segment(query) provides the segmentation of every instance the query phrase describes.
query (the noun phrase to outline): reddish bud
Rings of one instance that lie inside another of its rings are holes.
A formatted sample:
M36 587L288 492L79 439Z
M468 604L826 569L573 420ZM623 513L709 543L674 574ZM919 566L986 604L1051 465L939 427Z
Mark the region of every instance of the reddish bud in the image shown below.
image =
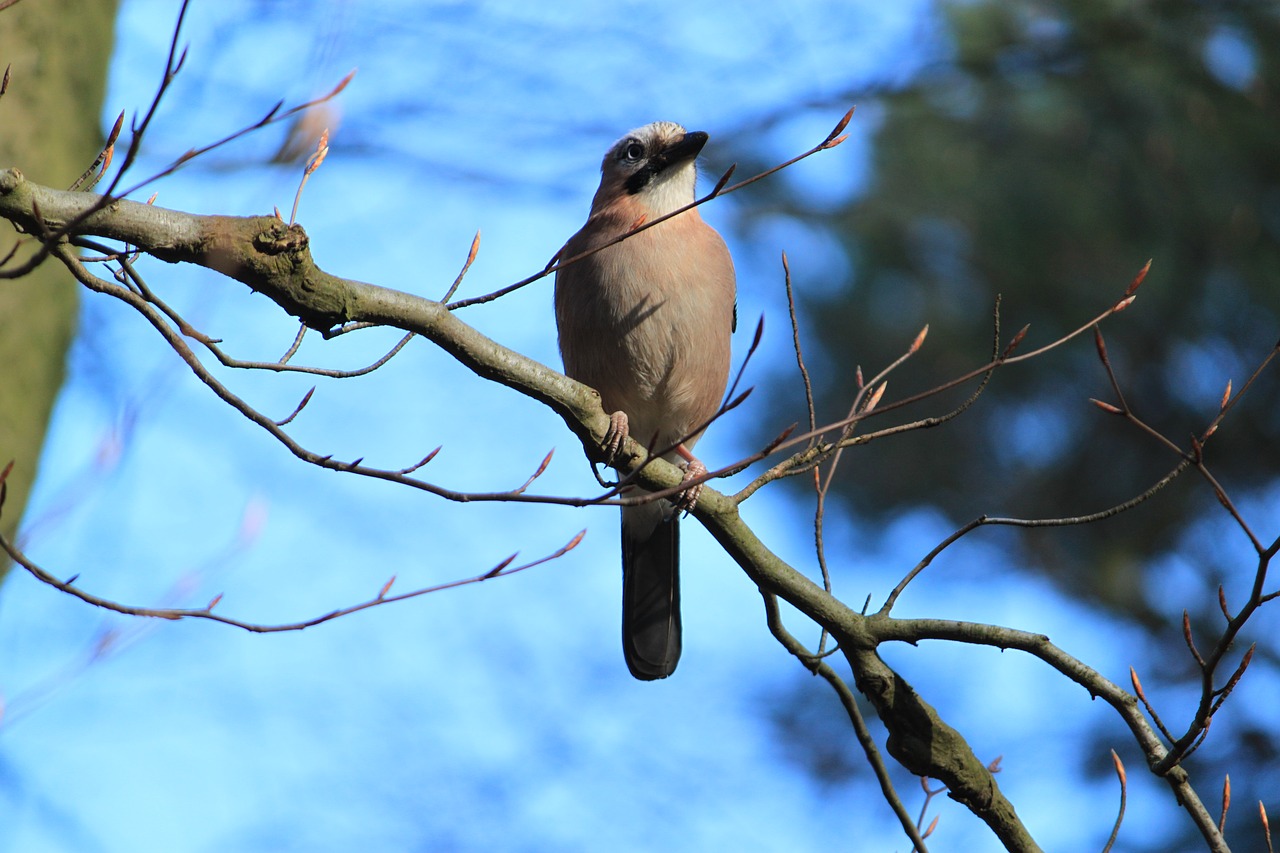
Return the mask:
M118 139L122 130L125 114L123 110L118 116L107 138L106 142L108 146L113 146Z
M515 559L518 554L513 554L501 562L483 576L486 579L491 578L499 574L509 566Z
M1125 292L1125 297L1132 297L1147 275L1152 265L1152 259L1149 259L1137 274L1128 287Z
M555 450L553 447L545 456L531 479L535 479L543 473L544 473L553 457Z
M315 172L323 162L327 156L329 149L328 141L329 139L329 129L325 127L317 144L315 152L310 157L304 170L305 175L309 175Z
M929 326L927 323L917 335L912 344L909 351L913 354L919 350L927 336L929 330Z
M1124 785L1127 783L1127 775L1122 761L1115 750L1111 750L1111 754L1114 766L1121 784Z
M717 182L709 197L716 197L723 189L736 169L736 163L730 166Z
M1200 654L1193 640L1192 630L1188 611L1184 608L1182 624L1185 643L1202 669L1204 668L1205 662L1203 658Z
M1134 667L1130 666L1130 671L1131 679L1136 695L1145 703L1147 701L1139 678Z
M840 140L835 139L845 130L851 120L856 109L856 105L850 108L838 122L826 138L825 143L832 147L843 140L843 136Z
M352 80L356 74L358 69L352 69L323 100L326 100L335 96L343 91Z
M1009 357L1025 338L1029 330L1029 324L1026 324L1015 334L1006 347L1002 355L1005 358Z
M863 413L869 413L878 405L887 387L887 382L882 382L873 392L869 400L863 409Z

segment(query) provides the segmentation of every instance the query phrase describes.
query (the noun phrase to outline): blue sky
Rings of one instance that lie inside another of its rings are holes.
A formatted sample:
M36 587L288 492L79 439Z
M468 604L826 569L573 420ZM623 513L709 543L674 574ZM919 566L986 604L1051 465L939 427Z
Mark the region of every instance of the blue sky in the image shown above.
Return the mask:
M28 851L269 850L904 850L907 844L868 785L821 786L804 774L769 720L775 705L805 677L767 633L755 589L694 523L684 533L685 656L675 677L654 685L632 681L620 659L616 509L450 504L401 488L305 467L194 381L142 320L103 298L84 298L82 326L29 513L31 556L90 590L131 604L202 604L222 592L221 612L264 622L292 622L370 597L394 573L398 592L481 573L515 551L534 559L589 531L572 555L517 576L379 608L296 634L259 636L200 622L156 625L104 615L14 572L0 597L0 684L7 710L0 732L0 849ZM602 151L628 128L664 117L711 133L703 168L715 176L729 165L716 141L731 138L782 160L821 140L844 108L805 108L863 83L899 79L941 50L927 4L811 3L727 14L719 3L557 3L554 13L518 3L197 3L183 38L191 54L147 141L142 173L258 117L277 99L304 100L360 68L343 96L331 156L307 187L300 213L319 263L333 273L433 297L444 293L479 228L483 245L461 295L482 293L538 270L585 218ZM591 493L594 481L574 438L549 411L471 376L420 340L382 369L358 380L323 381L292 433L311 448L392 468L410 464L442 444L428 476L448 487L486 491L517 485L556 447L540 492ZM1034 662L1012 654L938 646L886 652L987 759L1004 755L1001 784L1051 849L1093 848L1109 827L1115 785L1045 772L1060 761L1074 767L1075 734L1108 712ZM903 600L898 613L984 620L1040 630L1114 679L1126 678L1129 639L1035 581L1004 574L996 547L978 537L949 552ZM749 190L704 209L728 239L738 265L743 328L766 316L767 340L750 383L792 381L778 253L788 251L799 286L821 287L832 246L786 219L744 241L733 233L735 211L754 202ZM160 183L158 204L199 213L258 214L291 206L299 170L263 165L283 135L275 128L213 154ZM152 263L142 269L161 295L240 358L278 358L297 328L269 302L211 273ZM845 528L831 533L846 602L879 599L949 528L923 512L876 532ZM126 0L105 114L144 109L157 82L177 5L169 0ZM463 317L507 346L558 368L548 280ZM865 104L850 126L850 143L783 174L825 205L865 186L876 105ZM810 510L766 490L743 513L779 554L812 571ZM399 336L374 330L328 343L309 337L297 361L352 368L379 357ZM232 388L268 413L288 414L314 379L219 371ZM734 435L769 415L758 398L713 428L699 450L714 467L750 451ZM939 797L936 849L984 851L996 844L969 814ZM1134 782L1128 823L1152 840L1171 816L1159 785ZM904 776L903 796L914 811L918 789Z

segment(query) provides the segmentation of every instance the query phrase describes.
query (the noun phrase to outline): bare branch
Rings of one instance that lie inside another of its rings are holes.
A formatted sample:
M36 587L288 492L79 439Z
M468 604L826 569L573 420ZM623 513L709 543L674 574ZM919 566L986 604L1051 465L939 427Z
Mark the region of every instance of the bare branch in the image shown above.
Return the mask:
M949 640L1023 651L1040 659L1114 708L1130 730L1146 756L1153 772L1169 784L1178 802L1192 819L1212 851L1227 851L1228 847L1217 828L1216 823L1191 785L1186 771L1175 762L1173 749L1166 749L1139 709L1137 699L1087 665L1058 648L1045 635L983 624L934 619L896 619L878 614L866 623L880 641L898 641L916 644L925 639Z
M784 281L788 307L788 314L791 326L793 342L793 348L796 355L797 364L803 383L808 414L809 428L812 433L817 429L815 404L813 390L808 370L806 366L801 345L799 328L790 270L785 250L781 255L784 272Z
M560 259L559 254L542 270L508 286L484 295L451 303L447 306L451 311L489 302L522 288L549 275L570 264L574 263L699 206L715 198L732 193L788 167L821 151L832 148L843 142L845 137L836 138L830 135L824 141L803 153L747 179L726 188L722 186L732 172L732 167L710 193L667 214L647 220L621 235L570 258ZM851 108L837 124L838 129L846 126L853 113Z
M1109 853L1117 838L1125 813L1127 797L1127 781L1125 769L1123 763L1115 750L1111 750L1111 755L1120 785L1120 799L1117 817L1110 835L1101 853Z
M1142 493L1126 501L1103 510L1082 516L1029 519L1023 518L981 516L954 531L925 556L895 587L880 610L881 614L887 614L908 584L926 568L944 550L966 535L979 527L987 525L998 525L1028 528L1073 526L1092 523L1108 518L1133 508L1149 499L1175 479L1189 466L1185 460Z
M281 357L277 363L282 365L287 364L296 353L300 347L308 327L304 324L300 324L299 329L294 340L287 351Z
M1165 726L1152 705L1146 696L1139 678L1135 669L1131 665L1130 669L1131 681L1133 685L1136 697L1142 702L1145 709L1148 714L1166 740L1172 742L1174 737Z
M303 175L296 192L289 222L292 226L296 221L296 216L303 191L310 177L324 161L329 151L329 129L325 128L322 132L317 144L315 152L311 155L305 165Z
M0 549L38 580L96 607L126 615L176 621L189 618L213 621L255 633L274 633L299 631L364 610L499 577L509 576L560 558L578 545L586 535L584 529L554 552L530 562L511 568L515 555L506 559L496 567L481 574L392 596L386 595L391 582L384 585L374 598L302 621L275 625L254 623L220 615L212 612L223 596L218 595L204 608L197 609L137 607L123 604L94 595L73 585L80 575L76 574L66 581L61 580L33 562L0 534Z
M442 298L440 302L448 302L456 292L477 256L480 243L481 231L477 230L472 242L467 256L463 266L449 289Z
M316 389L316 386L312 386L290 414L282 420L275 421L276 426L282 427L294 420L311 399Z
M823 677L833 689L850 719L855 735L880 786L882 795L893 811L904 831L919 853L928 853L923 839L896 791L884 761L858 706L856 699L848 686L820 656L812 654L784 627L776 596L762 589L767 625L778 642L810 671Z

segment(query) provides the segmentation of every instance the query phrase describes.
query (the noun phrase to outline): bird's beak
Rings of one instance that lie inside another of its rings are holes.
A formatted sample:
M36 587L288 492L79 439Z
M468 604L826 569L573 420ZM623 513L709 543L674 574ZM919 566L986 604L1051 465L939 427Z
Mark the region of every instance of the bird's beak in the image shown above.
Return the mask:
M710 137L706 132L698 131L692 131L685 134L682 138L663 149L658 156L658 171L662 171L671 166L679 164L696 158Z

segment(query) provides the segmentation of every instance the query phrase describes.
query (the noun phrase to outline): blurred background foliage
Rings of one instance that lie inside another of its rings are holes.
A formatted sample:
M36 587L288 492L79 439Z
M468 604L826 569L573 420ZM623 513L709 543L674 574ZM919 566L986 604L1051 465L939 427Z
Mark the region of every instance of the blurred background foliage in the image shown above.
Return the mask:
M860 105L857 121L875 123L871 178L865 190L836 205L814 205L804 189L776 181L758 191L773 197L741 215L748 232L777 215L791 218L840 246L840 261L798 282L822 422L842 418L855 392L855 364L870 376L902 353L923 324L931 327L925 350L890 378L886 401L917 392L984 363L991 356L991 308L1002 295L1004 339L1029 322L1025 352L1075 328L1116 301L1148 257L1154 265L1133 306L1103 327L1124 394L1139 416L1183 446L1213 418L1228 379L1238 388L1280 338L1280 5L1268 2L1056 2L948 2L936 6L944 50L903 84L847 94ZM999 371L976 406L944 427L872 443L849 454L837 489L850 516L873 527L925 506L958 524L983 513L1029 517L1075 516L1101 510L1144 491L1178 462L1168 449L1089 404L1087 398L1115 399L1089 336L1028 364ZM1199 676L1181 647L1173 645L1185 605L1206 644L1222 625L1215 588L1225 582L1229 602L1244 596L1256 565L1237 530L1231 543L1206 538L1202 520L1222 512L1202 480L1189 474L1145 504L1104 523L1017 536L1017 562L1070 594L1133 622L1172 651L1145 680L1193 689ZM1207 463L1242 507L1275 506L1280 465L1280 382L1260 383L1207 446ZM1218 755L1207 775L1229 771L1234 781L1275 768L1277 742L1275 729L1243 723L1229 756ZM1173 560L1190 570L1199 594L1172 601L1166 594ZM973 385L891 418L941 413L971 392ZM814 732L807 707L781 713L783 730ZM1276 667L1276 641L1254 631L1267 670ZM776 402L805 420L795 381ZM814 746L813 772L845 771Z
M1239 385L1276 342L1280 302L1280 120L1273 94L1280 68L1275 4L1109 3L949 4L942 7L954 42L954 57L901 88L875 95L874 177L866 192L834 210L814 210L802 195L782 194L774 203L788 215L832 234L846 252L847 272L834 287L800 288L819 350L820 411L830 421L842 416L854 391L854 364L871 374L900 354L921 326L931 324L925 353L891 378L889 397L904 396L983 363L990 355L990 314L997 295L1003 295L1005 338L1029 322L1024 351L1064 334L1114 302L1148 257L1154 268L1134 307L1104 328L1123 389L1140 416L1182 443L1212 419L1228 379ZM1104 508L1149 486L1177 461L1169 452L1086 404L1089 396L1112 397L1091 343L999 374L976 409L940 430L876 444L856 453L857 474L842 482L850 504L862 518L929 503L961 521L983 512L1069 516ZM1072 532L1077 550L1031 555L1027 565L1139 618L1163 621L1141 596L1152 550L1173 546L1207 506L1197 484L1185 483L1122 521ZM1236 490L1268 487L1280 460L1280 418L1275 386L1264 385L1210 446L1209 462Z

